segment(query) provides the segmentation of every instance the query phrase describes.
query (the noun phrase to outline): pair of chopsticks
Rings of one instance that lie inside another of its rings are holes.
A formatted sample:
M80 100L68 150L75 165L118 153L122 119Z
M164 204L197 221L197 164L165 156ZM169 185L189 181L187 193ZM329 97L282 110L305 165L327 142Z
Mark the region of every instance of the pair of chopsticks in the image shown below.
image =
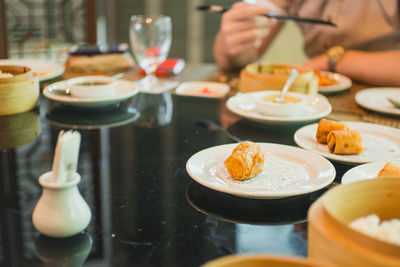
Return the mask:
M286 20L293 20L293 21L309 23L320 24L337 27L335 26L337 25L330 21L318 19L310 18L299 17L283 15L268 13L263 15L269 18L274 18L276 19L285 21ZM230 9L230 7L225 7L217 5L202 5L197 7L198 10L214 13L222 13Z

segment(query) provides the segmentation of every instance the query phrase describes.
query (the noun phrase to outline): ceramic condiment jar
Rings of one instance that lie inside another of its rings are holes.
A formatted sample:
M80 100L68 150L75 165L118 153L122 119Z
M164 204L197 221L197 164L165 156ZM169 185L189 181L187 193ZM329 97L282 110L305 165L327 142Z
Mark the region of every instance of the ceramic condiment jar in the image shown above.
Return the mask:
M81 178L79 174L75 172L71 178L61 183L55 183L53 177L53 172L49 171L40 176L39 181L40 184L43 188L42 194L33 212L32 218L34 227L41 233L47 236L58 238L70 237L84 230L88 225L91 219L91 212L89 207L81 195L77 186L79 183Z

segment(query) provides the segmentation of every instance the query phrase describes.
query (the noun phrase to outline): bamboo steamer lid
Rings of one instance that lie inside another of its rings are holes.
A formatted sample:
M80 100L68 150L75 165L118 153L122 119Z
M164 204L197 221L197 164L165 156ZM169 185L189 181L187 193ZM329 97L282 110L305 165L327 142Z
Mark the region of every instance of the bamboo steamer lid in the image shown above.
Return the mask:
M16 147L30 143L39 135L41 131L40 120L38 112L34 110L27 112L9 116L4 116L0 117L0 149L8 149Z
M36 105L37 100L39 96L39 82L37 77L33 74L31 69L27 67L23 66L12 66L4 65L0 67L0 71L13 74L13 77L9 78L0 78L0 116L5 115L9 115L16 114L28 111L34 108Z
M309 258L322 260L338 266L400 266L400 246L385 242L375 238L371 237L349 227L348 224L355 219L372 214L378 215L382 221L394 218L400 218L400 178L382 178L362 181L350 184L339 186L330 190L312 205L309 211L308 216L309 223L308 228L308 248Z
M258 254L246 254L244 255L231 255L219 258L211 261L201 266L204 267L262 267L266 266L273 267L314 267L331 266L322 263L316 260L309 260L297 257L287 257Z
M273 64L261 63L259 64L248 64L240 73L239 90L244 93L247 92L269 90L281 90L289 75L290 70L294 68L299 71L299 75L289 90L306 94L314 95L318 93L318 84L319 78L312 70L295 65L285 64Z

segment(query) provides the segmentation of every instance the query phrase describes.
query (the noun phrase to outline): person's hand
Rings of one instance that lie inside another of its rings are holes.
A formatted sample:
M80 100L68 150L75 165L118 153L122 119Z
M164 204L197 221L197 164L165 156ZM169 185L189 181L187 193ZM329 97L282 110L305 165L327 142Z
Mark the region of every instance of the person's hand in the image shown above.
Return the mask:
M232 8L223 14L221 22L220 33L222 39L228 56L233 57L238 56L250 50L257 50L262 44L263 39L268 35L271 22L271 20L261 15L263 15L271 10L268 8L241 2L237 2L232 7Z
M326 55L324 54L322 54L309 59L309 60L303 63L302 65L310 68L315 70L326 71L328 70L328 59Z

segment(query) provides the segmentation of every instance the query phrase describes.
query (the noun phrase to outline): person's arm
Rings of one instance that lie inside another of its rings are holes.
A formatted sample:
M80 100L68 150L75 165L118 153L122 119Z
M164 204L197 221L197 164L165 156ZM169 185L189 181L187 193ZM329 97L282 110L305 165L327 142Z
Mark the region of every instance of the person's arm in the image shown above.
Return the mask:
M336 72L340 73L349 77L354 80L370 84L385 86L400 86L400 75L399 71L400 67L400 50L391 50L375 52L367 52L352 50L347 50L344 55L336 65ZM328 60L326 55L320 55L310 59L303 64L317 70L328 70Z
M254 61L259 58L268 46L270 42L279 30L281 25L277 21L268 19L261 15L270 11L270 8L248 4L241 2L236 2L232 8L224 13L221 20L220 30L215 38L213 50L215 60L218 66L223 69L231 69L240 68Z

